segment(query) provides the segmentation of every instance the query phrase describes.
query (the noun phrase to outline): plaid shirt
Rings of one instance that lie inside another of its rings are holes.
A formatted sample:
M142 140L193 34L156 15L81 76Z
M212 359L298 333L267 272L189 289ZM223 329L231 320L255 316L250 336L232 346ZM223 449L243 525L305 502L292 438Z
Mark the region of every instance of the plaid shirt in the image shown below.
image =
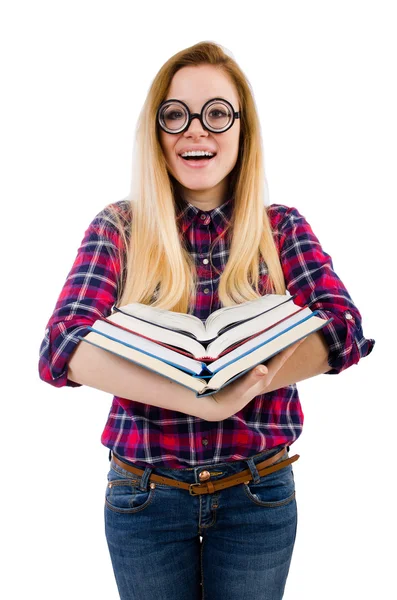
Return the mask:
M210 422L196 417L114 396L100 442L120 456L142 467L185 468L246 458L281 444L291 445L302 432L303 416L296 383L254 398L239 413L219 422ZM291 295L296 294L295 304L319 310L320 317L334 319L321 330L329 347L329 374L338 374L370 353L375 342L364 337L361 324L361 316L345 287L333 269L331 257L325 253L307 221L296 209L281 205L271 205L267 208L288 291ZM112 225L104 222L102 210L88 227L76 257L46 328L40 350L39 373L42 380L56 387L81 385L67 379L67 361L79 341L78 335L84 336L94 321L111 313L115 303L118 286L122 286L117 248L121 248L120 236ZM198 275L198 286L195 306L191 307L193 314L204 321L210 313L221 307L217 292L220 275L227 262L230 244L228 228L234 201L229 200L220 206L206 213L187 203L178 216L178 222L181 240L194 258ZM113 204L128 222L128 202L121 201ZM262 295L267 275L266 263L260 263Z

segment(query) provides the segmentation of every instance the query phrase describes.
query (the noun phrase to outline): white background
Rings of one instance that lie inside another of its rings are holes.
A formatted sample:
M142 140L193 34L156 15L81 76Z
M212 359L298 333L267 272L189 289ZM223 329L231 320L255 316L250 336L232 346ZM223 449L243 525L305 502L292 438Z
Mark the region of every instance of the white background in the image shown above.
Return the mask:
M301 436L291 449L302 456L294 466L299 516L298 533L284 600L311 600L392 598L394 589L396 519L393 487L395 476L394 445L396 422L395 361L391 343L395 298L394 247L396 215L396 25L392 1L335 1L154 2L70 0L66 2L37 0L33 2L15 1L0 14L1 92L2 307L2 450L1 537L6 553L2 561L2 596L8 599L118 599L118 595L104 534L103 505L109 454L99 441L111 403L110 395L85 387L57 389L38 380L37 368L39 348L45 328L84 233L93 217L106 205L128 195L135 123L151 82L161 65L176 52L204 39L218 42L231 51L252 84L261 120L270 202L295 206L309 221L363 316L364 334L377 340L373 354L338 376L322 375L298 384L306 422Z

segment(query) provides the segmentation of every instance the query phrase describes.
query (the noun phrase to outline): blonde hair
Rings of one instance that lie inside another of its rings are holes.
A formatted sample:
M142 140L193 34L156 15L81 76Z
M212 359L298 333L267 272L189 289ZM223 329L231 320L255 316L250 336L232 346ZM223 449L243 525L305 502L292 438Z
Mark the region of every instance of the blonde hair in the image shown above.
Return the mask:
M115 209L111 210L123 238L124 250L123 257L124 279L117 303L118 307L134 301L170 310L186 313L194 303L196 284L195 267L192 258L182 245L177 225L178 200L173 179L169 175L157 132L156 115L159 104L165 99L174 74L183 67L204 64L212 65L222 70L234 83L239 97L241 114L241 129L238 159L230 177L230 196L235 200L230 226L230 251L226 266L220 277L218 290L219 300L224 307L259 298L259 261L263 259L268 271L266 293L285 293L285 283L264 200L264 188L265 182L260 125L250 84L237 64L220 45L210 42L201 42L177 53L164 64L153 80L138 121L134 152L132 188L129 197L131 214L130 229L126 236L125 227Z

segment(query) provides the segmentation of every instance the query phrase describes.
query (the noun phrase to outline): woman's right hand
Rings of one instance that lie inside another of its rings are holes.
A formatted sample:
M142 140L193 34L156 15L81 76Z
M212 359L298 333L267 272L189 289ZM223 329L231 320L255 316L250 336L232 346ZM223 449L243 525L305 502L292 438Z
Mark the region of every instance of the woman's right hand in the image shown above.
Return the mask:
M219 404L221 418L211 420L223 420L237 413L249 403L256 396L266 393L266 389L269 388L274 377L284 364L297 348L306 338L303 338L276 355L268 361L267 365L258 365L234 382L212 395L215 401Z

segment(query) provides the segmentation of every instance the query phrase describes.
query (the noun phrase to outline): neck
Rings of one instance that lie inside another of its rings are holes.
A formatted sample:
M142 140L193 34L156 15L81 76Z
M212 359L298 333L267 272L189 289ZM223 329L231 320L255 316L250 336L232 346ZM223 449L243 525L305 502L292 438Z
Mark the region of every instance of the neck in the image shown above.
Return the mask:
M228 198L228 187L227 182L223 181L213 188L202 190L193 190L179 186L179 192L183 200L189 203L203 211L209 211L223 204Z

